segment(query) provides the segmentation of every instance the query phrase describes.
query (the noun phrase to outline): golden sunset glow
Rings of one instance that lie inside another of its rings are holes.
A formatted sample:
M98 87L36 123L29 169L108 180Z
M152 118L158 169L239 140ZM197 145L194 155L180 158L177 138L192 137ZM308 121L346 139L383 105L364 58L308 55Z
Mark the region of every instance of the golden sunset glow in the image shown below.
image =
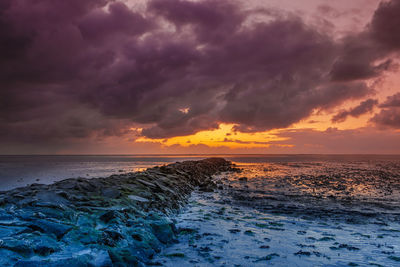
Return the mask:
M177 145L186 146L202 144L212 147L226 146L232 148L249 148L247 147L256 148L261 147L265 148L270 146L269 142L275 141L274 142L287 140L288 139L277 136L277 131L272 131L253 133L242 133L233 131L234 124L220 124L219 129L206 131L201 131L192 135L175 137L166 139L151 139L143 137L136 140L136 142L151 142L160 143L165 146Z
M334 127L340 130L346 130L355 129L367 126L371 115L363 115L357 118L349 118L342 122L333 124L331 123L332 113L319 114L315 113L305 120L298 122L287 128L261 132L246 133L234 131L235 124L229 124L221 123L218 129L212 130L201 131L191 135L160 139L153 139L144 137L140 137L134 141L140 143L155 143L160 144L164 147L179 145L183 147L188 147L192 145L206 145L210 147L220 147L222 146L234 149L239 148L268 148L273 144L274 146L290 148L296 146L291 144L280 144L279 141L285 141L290 143L290 138L280 136L280 132L283 130L301 130L308 129L321 132L325 131L330 128ZM347 105L343 105L343 108L351 107L351 103ZM142 128L138 128L134 130L140 132Z
M357 118L353 118L349 117L344 122L336 123L331 123L332 114L313 114L307 119L294 124L289 128L294 129L311 129L319 131L324 131L328 129L333 127L342 130L355 129L367 126L371 115L363 115Z

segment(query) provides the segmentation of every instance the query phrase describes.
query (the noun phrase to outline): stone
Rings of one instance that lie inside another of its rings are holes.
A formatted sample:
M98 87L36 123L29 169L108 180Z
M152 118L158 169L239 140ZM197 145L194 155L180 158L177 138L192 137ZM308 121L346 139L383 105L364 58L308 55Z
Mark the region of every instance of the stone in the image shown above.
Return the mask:
M36 196L38 203L46 203L50 204L54 206L63 205L67 205L71 203L65 198L58 193L50 191L42 191L38 193L37 194Z
M10 238L5 238L0 241L0 248L12 251L24 257L29 257L33 255L34 253L32 246L31 248L31 243L27 240L21 240L9 237Z
M176 239L175 234L172 227L171 226L172 223L166 220L162 220L151 223L151 226L153 230L154 235L156 236L159 241L165 244L172 243Z
M32 228L31 229L39 231L43 233L50 234L54 234L57 238L58 239L62 238L65 234L73 228L72 226L64 224L60 222L54 222L47 220L37 220L31 222L28 227Z
M104 197L113 198L117 198L121 196L121 192L118 189L114 188L105 188L104 190L103 188L102 194Z
M104 230L102 234L101 241L101 243L111 247L115 247L118 242L123 239L123 235L119 232L114 230Z
M107 223L114 219L120 218L121 217L120 214L116 211L114 210L110 210L112 211L109 211L100 216L100 218L99 219L104 222Z
M140 202L149 202L149 200L145 198L134 195L128 195L128 197L131 201L132 200Z
M143 172L114 175L107 178L79 179L67 179L50 185L36 184L0 193L0 266L145 266L156 252L160 251L162 246L176 241L177 230L173 221L167 219L167 214L177 211L186 200L189 194L198 186L207 191L217 187L210 176L223 171L231 171L233 165L223 159L213 159L175 163L160 168L156 167ZM73 253L74 257L67 257L78 248L79 254Z
M15 267L63 267L68 266L81 267L94 266L90 263L91 259L92 258L88 255L83 255L73 258L68 258L56 260L21 260L17 262L14 266Z
M108 251L102 250L103 251L98 251L94 256L90 263L92 266L101 267L112 267L113 265L113 264L109 255Z

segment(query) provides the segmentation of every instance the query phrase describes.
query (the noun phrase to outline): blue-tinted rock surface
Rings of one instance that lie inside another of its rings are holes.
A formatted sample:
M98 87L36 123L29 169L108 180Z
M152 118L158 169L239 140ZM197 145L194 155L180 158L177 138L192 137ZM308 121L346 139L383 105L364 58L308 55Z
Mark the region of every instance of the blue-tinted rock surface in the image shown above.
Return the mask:
M142 172L115 175L105 178L85 179L81 178L64 180L50 185L35 184L0 193L0 266L141 266L147 263L163 245L175 242L177 230L169 215L174 214L187 199L190 192L196 187L205 190L211 190L216 186L210 177L220 172L236 170L231 163L219 158L212 158L199 161L189 161L151 168Z

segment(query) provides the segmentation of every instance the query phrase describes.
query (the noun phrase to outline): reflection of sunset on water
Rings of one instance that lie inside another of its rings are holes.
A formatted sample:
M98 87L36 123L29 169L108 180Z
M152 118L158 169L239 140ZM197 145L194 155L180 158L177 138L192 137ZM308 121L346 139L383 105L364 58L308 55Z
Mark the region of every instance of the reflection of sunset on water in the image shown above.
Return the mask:
M238 178L245 177L248 182L246 185L249 191L248 193L252 196L274 194L287 197L306 196L314 197L318 199L333 199L348 201L389 201L400 198L400 180L399 182L396 175L400 170L400 165L395 162L322 162L270 163L251 163L235 162L237 166L243 169L243 172L235 175L228 178L233 188L239 188L243 185Z

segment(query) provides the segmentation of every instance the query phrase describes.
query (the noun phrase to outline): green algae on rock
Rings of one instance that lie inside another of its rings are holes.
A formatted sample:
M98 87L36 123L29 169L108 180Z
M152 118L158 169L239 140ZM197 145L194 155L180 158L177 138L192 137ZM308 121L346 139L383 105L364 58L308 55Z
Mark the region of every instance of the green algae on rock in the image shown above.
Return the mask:
M204 160L179 162L164 166L151 168L142 172L118 174L105 178L83 179L85 178L67 179L50 185L36 184L0 193L0 266L113 266L143 266L165 244L175 243L178 231L170 218L187 200L188 195L196 187L203 191L209 191L217 186L211 179L212 175L222 172L236 170L233 164L221 158L212 158Z

